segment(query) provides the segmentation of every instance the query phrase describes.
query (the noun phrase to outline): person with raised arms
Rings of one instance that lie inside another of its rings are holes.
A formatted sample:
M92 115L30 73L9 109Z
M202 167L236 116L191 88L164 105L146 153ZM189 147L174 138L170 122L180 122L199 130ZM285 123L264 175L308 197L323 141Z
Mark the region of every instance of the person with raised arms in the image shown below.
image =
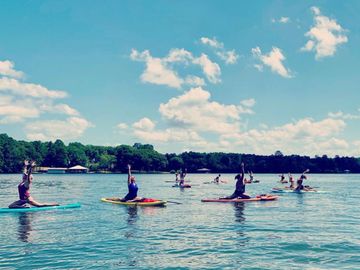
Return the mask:
M311 188L308 188L304 187L303 182L307 178L305 174L309 172L309 169L306 170L302 173L300 177L297 181L297 187L293 190L296 191L307 190L311 190Z
M288 182L285 178L284 174L279 175L280 177L280 183L287 183Z
M294 179L290 172L288 174L290 186L289 187L290 189L294 189L295 187L294 183L295 185Z
M138 197L137 195L138 191L138 187L136 183L135 177L131 175L131 166L132 165L128 164L128 191L127 195L123 198L122 197L121 201L126 202L133 202L142 201L143 199L142 197Z
M187 174L187 170L185 167L185 169L180 171L180 177L179 186L184 186L185 184L185 178Z
M19 200L18 200L14 202L7 207L12 208L21 208L28 207L27 204L37 207L56 206L60 205L57 203L40 203L34 200L34 199L30 194L30 188L33 180L32 171L36 164L35 161L31 161L25 160L24 163L24 167L23 171L22 180L18 187Z
M249 179L249 181L251 184L254 180L253 172L252 171L248 171Z
M249 195L245 194L245 179L244 175L245 175L244 163L241 163L241 172L235 176L236 181L237 179L235 190L233 194L227 197L223 197L219 199L229 199L229 200L238 198L245 199L249 199L250 197Z

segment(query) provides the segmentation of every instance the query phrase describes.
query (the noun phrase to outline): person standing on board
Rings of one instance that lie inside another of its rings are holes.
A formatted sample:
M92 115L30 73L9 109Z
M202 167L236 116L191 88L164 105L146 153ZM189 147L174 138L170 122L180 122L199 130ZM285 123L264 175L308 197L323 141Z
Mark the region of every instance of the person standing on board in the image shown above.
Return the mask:
M138 187L136 183L135 177L131 175L131 166L132 165L128 164L128 194L120 201L127 202L127 201L132 202L141 201L143 198L137 196L138 191Z
M219 198L222 199L237 199L235 198L249 199L250 197L249 195L245 194L245 176L244 178L245 172L244 167L244 163L241 163L241 172L235 176L236 181L237 179L235 190L233 194L227 197Z
M31 161L25 160L24 162L24 166L22 178L22 181L18 186L19 199L8 206L10 208L22 208L27 207L26 204L29 204L36 207L57 206L60 204L56 203L40 203L34 200L32 196L30 194L30 188L33 180L32 171L36 164L35 161Z

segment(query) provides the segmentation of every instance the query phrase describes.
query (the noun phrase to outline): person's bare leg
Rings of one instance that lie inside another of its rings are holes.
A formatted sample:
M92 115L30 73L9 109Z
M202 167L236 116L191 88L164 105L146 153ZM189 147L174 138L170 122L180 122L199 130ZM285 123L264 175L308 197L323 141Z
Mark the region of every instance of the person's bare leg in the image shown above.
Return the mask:
M40 203L36 201L31 197L29 197L28 202L29 200L29 204L37 207L55 206L57 206L60 204L56 203Z

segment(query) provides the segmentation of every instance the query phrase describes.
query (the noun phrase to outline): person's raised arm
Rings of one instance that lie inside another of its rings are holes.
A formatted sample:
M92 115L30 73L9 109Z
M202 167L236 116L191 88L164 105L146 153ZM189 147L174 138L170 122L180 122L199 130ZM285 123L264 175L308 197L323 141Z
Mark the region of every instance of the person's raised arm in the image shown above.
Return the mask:
M132 165L128 164L128 184L132 183L131 182L131 166Z
M24 160L23 174L26 175L27 175L27 168L29 164L29 161L28 160Z
M311 170L307 169L301 174L304 175L310 171Z
M244 168L244 163L241 163L241 178L244 182L245 169Z

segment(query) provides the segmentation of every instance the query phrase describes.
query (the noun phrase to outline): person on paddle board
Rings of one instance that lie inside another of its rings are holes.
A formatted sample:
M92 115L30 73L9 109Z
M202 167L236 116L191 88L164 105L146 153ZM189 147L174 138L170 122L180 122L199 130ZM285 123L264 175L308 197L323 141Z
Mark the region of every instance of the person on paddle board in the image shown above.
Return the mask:
M187 170L185 167L185 169L180 171L180 179L179 184L180 186L184 186L185 184L185 178L187 174Z
M213 182L218 184L220 181L221 174L220 176L220 174L216 177L215 178L213 181Z
M26 205L28 204L37 207L53 206L57 206L60 204L56 203L40 203L34 200L32 196L30 194L30 188L33 180L32 171L36 164L35 161L31 161L25 160L24 162L24 166L22 178L22 181L18 186L19 199L8 206L10 208L20 208L27 207Z
M294 189L295 188L295 184L294 179L290 172L288 174L290 186L289 187L290 189Z
M128 201L133 202L137 201L141 201L143 198L137 196L138 191L138 187L136 183L135 177L131 175L131 166L132 165L128 164L128 193L125 197L120 200L124 202Z
M297 181L297 188L296 186L295 191L307 190L308 189L304 187L303 182L306 178L307 179L306 175L305 175L308 171L309 173L309 169L306 170L302 173L300 177Z
M286 182L284 174L279 175L280 177L280 183L287 183L287 180Z
M248 171L249 177L249 182L252 183L254 179L253 173L251 170L249 173Z
M219 199L237 199L235 198L249 199L250 197L249 195L245 194L245 176L244 178L245 172L244 167L244 163L241 163L241 172L235 176L235 178L237 181L235 190L233 194L227 197L221 198Z

